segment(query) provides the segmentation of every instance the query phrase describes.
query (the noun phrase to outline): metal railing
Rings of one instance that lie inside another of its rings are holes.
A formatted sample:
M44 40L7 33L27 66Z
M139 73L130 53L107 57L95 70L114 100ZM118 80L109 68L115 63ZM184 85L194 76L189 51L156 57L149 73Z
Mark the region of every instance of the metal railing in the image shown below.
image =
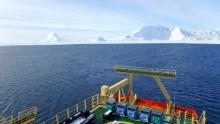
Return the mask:
M41 124L58 124L64 121L68 118L72 116L81 111L90 110L96 107L100 104L100 95L98 94L95 95L90 97L76 104L75 105L68 108L59 113L45 121L41 122Z
M37 113L37 108L35 107L33 107L31 108L18 113L19 114L15 117L11 116L5 118L1 118L0 120L0 124L23 124L30 123L34 121Z
M206 111L203 111L199 119L199 124L205 124L206 122Z

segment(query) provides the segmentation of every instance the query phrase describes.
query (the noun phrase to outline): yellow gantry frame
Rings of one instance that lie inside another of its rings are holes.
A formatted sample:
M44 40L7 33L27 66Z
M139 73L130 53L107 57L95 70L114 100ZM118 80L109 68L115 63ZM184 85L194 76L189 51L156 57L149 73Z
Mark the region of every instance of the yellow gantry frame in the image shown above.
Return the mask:
M136 67L126 66L115 66L114 69L116 73L125 74L129 75L128 76L128 83L129 89L128 93L132 100L134 100L133 85L132 81L132 77L136 75L143 76L145 76L152 77L155 81L160 90L165 98L167 102L167 112L165 113L169 114L170 112L172 102L170 98L170 96L168 92L161 81L161 78L174 79L176 78L176 71L166 70L162 70L148 69Z

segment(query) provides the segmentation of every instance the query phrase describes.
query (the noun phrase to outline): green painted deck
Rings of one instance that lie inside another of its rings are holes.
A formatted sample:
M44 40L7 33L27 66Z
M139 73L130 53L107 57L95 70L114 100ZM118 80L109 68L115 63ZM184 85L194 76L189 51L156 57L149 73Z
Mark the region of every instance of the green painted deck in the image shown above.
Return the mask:
M101 106L97 108L91 113L94 113L96 116L96 123L98 124L102 124L103 122L103 115L107 110L105 107ZM144 123L139 121L135 121L126 117L119 117L121 118L117 118L114 120L126 122L134 124L146 124ZM106 122L107 124L107 121Z
M107 110L104 106L100 106L96 108L91 112L94 113L96 116L96 122L97 124L101 124L104 123L103 119L103 115ZM119 121L128 122L130 124L130 123L135 124L145 124L145 123L138 121L136 121L126 117L116 117L115 120ZM179 123L181 124L185 124L185 123L188 124L192 124L192 120L190 119L186 119L184 123L184 121L184 117L182 115L179 120ZM177 122L176 118L172 118L175 119L170 122L172 123L177 123ZM111 122L109 121L105 121L105 123ZM112 121L114 121L113 119Z

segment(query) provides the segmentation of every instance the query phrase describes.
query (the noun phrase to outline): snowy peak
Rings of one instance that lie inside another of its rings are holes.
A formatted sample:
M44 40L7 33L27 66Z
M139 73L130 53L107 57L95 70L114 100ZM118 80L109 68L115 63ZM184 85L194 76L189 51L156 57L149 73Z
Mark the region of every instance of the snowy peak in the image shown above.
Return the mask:
M172 29L171 30L170 38L168 39L176 41L180 40L184 40L185 35L183 33L182 29L178 28L180 27L176 27Z
M144 27L140 29L133 33L131 37L136 38L138 38L144 40L153 40L155 39L160 40L164 40L169 38L170 37L170 33L169 28L162 26L144 26Z
M156 26L145 26L140 29L131 34L131 35L124 37L125 40L136 40L140 41L147 40L162 40L179 41L183 41L189 40L187 41L208 40L220 40L220 31L216 31L212 30L208 31L187 31L178 27L174 27Z
M56 33L52 32L50 32L45 40L41 41L44 42L60 42L61 40Z

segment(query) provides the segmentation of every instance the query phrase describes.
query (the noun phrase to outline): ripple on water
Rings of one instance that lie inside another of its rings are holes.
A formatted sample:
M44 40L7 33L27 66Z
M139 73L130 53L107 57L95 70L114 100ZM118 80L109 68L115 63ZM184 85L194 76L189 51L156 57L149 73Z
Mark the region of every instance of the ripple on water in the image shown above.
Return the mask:
M194 108L200 112L204 109L207 110L207 120L208 124L214 124L220 122L219 114L220 116L220 76L220 60L219 53L220 49L219 45L185 45L175 44L171 45L165 44L150 45L143 44L139 45L80 45L58 46L26 46L4 47L0 47L0 96L0 109L2 109L0 116L8 115L12 113L16 113L21 110L32 106L37 106L39 110L38 117L39 121L47 118L62 110L99 91L102 84L111 84L125 77L121 75L117 76L112 70L113 65L124 65L141 66L149 68L153 68L172 69L177 70L177 80L164 80L166 86L172 98L177 104ZM164 100L163 96L155 85L151 80L146 80L138 77L135 84L136 92L141 96L160 101Z

